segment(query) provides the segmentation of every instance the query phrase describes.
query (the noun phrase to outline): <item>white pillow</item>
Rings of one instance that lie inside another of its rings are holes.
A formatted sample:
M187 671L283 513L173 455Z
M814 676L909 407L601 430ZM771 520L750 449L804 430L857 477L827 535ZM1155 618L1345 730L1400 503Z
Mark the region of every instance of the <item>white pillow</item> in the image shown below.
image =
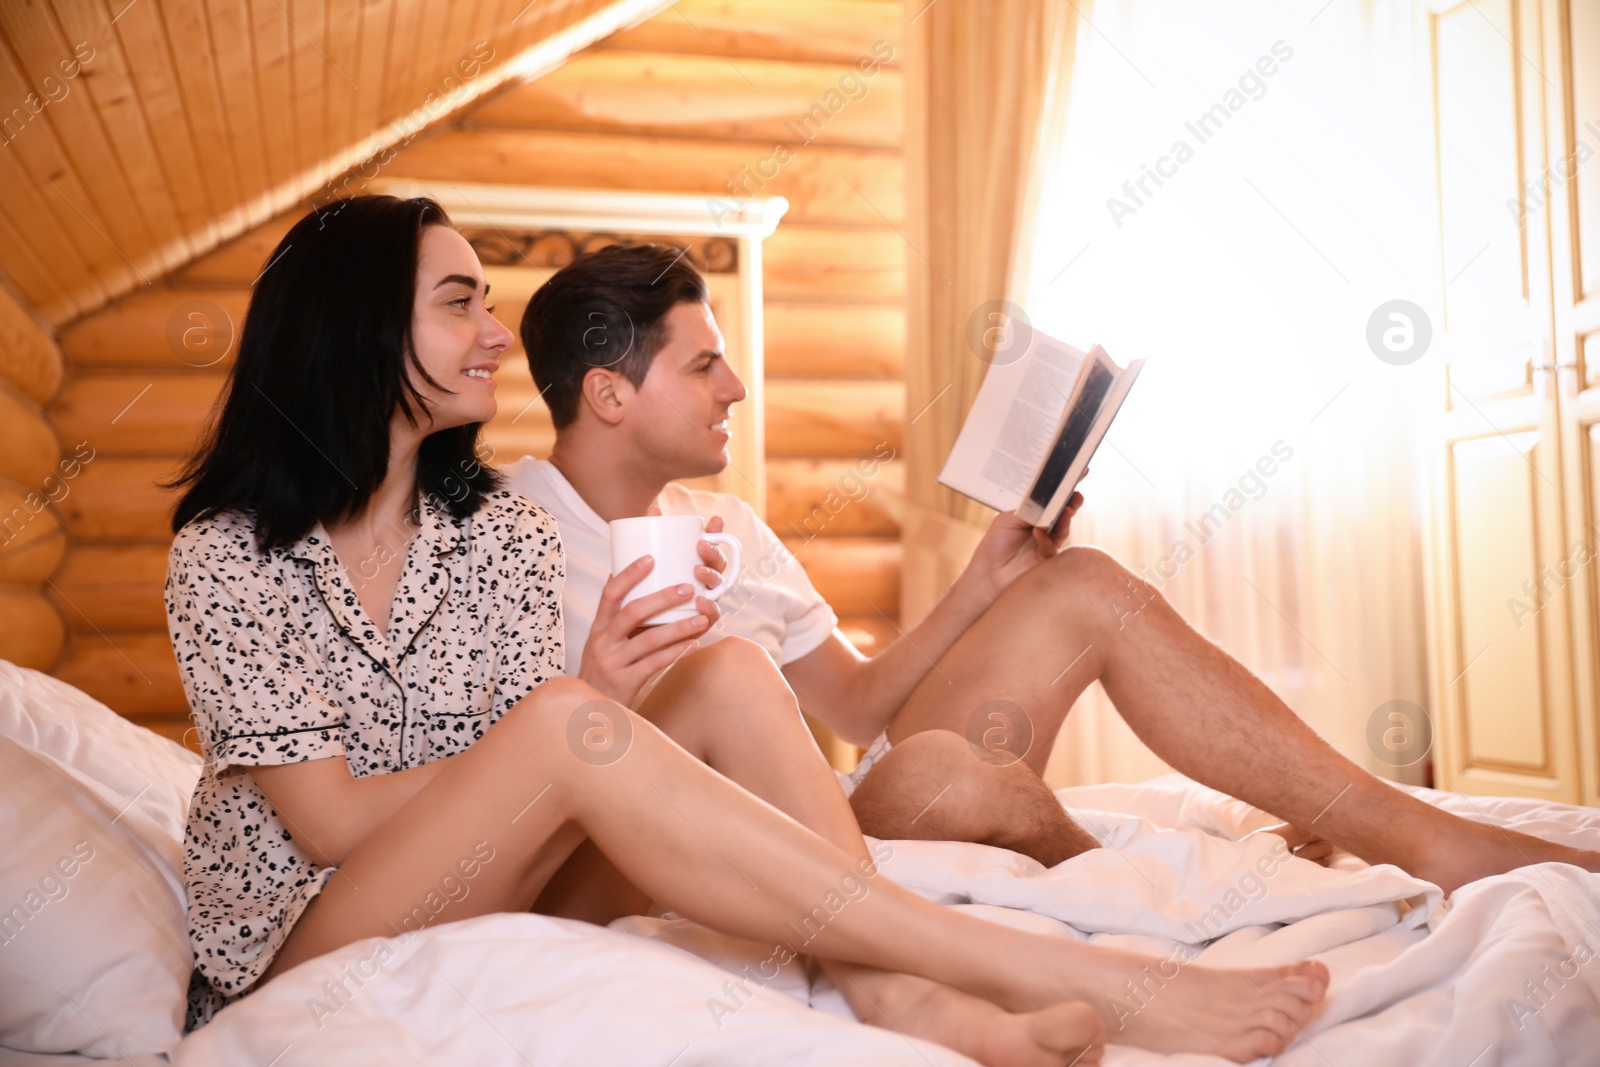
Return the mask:
M54 677L0 659L0 733L59 761L81 781L104 787L104 794L119 806L132 802L131 812L140 814L174 844L166 859L181 874L181 847L187 810L200 774L200 758L189 750L126 719L74 687Z
M181 1037L192 951L188 940L182 872L182 845L187 809L200 773L200 759L186 749L127 720L75 688L53 677L0 660L0 824L8 828L0 863L0 996L0 1044L39 1052L86 1051L98 1057L132 1057L169 1050ZM80 841L95 854L85 863L72 852Z
M0 1044L30 1052L78 1052L115 1059L169 1051L181 1041L188 983L193 964L181 885L151 843L152 824L132 806L124 813L57 761L8 737L0 739L0 823L6 827L6 847L0 850L0 1032Z

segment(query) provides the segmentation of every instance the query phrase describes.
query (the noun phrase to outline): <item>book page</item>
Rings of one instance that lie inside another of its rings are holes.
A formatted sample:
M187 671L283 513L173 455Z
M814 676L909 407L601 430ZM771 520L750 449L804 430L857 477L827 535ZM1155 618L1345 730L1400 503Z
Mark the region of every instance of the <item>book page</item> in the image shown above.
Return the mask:
M1032 485L1085 356L1082 352L1034 330L1027 350L1013 364L992 364L939 480L944 484L1002 512L1016 508Z

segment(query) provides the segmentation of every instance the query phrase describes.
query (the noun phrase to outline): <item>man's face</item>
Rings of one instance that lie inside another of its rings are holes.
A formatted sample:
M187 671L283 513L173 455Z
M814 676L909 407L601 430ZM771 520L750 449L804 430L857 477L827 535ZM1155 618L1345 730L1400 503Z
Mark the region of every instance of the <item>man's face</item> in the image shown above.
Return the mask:
M678 303L665 318L667 341L654 359L644 381L634 395L628 418L633 444L641 459L659 468L668 479L689 478L719 473L728 465L729 432L727 421L730 407L747 396L745 387L724 358L724 341L711 310L705 302Z

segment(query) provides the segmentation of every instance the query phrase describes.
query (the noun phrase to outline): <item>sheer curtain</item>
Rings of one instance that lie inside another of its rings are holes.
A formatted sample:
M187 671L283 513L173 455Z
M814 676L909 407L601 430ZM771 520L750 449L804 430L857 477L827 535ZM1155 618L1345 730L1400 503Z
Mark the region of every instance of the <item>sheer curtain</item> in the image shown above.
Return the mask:
M1375 771L1417 781L1423 765L1399 769L1377 738L1390 723L1379 708L1396 699L1427 706L1420 542L1424 495L1416 427L1439 353L1400 367L1378 358L1368 341L1369 319L1388 300L1409 299L1436 322L1438 268L1424 14L1417 3L1099 0L1080 26L1071 85L1047 112L1044 161L1036 173L1019 301L1034 324L1081 347L1100 342L1118 360L1145 355L1150 362L1086 481L1073 541L1097 543L1151 580L1198 628L1248 665L1336 747ZM1048 777L1056 785L1145 778L1166 769L1123 725L1096 686L1078 703L1052 757Z

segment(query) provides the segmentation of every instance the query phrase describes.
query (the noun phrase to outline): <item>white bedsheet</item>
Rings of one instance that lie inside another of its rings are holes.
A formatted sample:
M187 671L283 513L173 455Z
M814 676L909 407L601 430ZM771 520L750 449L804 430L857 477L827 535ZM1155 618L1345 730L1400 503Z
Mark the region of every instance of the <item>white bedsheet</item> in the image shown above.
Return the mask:
M1003 921L1166 957L1196 938L1192 924L1205 914L1221 936L1199 956L1202 964L1270 964L1314 956L1328 963L1334 979L1324 1011L1276 1062L1289 1066L1600 1064L1600 877L1563 865L1541 865L1477 883L1443 902L1437 889L1389 867L1369 868L1347 857L1331 870L1293 859L1267 878L1245 879L1272 839L1231 840L1268 819L1251 808L1175 777L1139 785L1062 790L1063 799L1109 846L1049 870L1011 852L974 845L895 841L884 873L932 898ZM371 941L293 969L226 1011L178 1047L176 1065L355 1064L595 1065L968 1064L940 1048L855 1023L824 978L811 987L793 963L769 982L732 985L771 955L771 947L728 939L680 919L633 919L606 930L535 916L498 915L426 930L379 962ZM1600 811L1514 800L1483 801L1417 791L1442 807L1568 842L1600 849ZM1106 1061L1119 1067L1221 1064L1201 1056L1160 1056L1113 1045ZM1132 1011L1139 1003L1124 991L1106 990Z
M371 944L356 945L297 967L219 1014L212 1022L186 1038L173 1061L180 1067L240 1065L358 1064L496 1067L617 1064L644 1067L777 1064L817 1065L962 1064L969 1062L931 1045L912 1045L897 1035L818 1012L776 990L753 990L747 1004L716 1027L706 1006L729 975L685 952L629 934L541 916L500 914L434 928L421 934L381 966L371 961ZM326 985L352 974L366 980L335 1000ZM316 1002L337 1007L331 1015L315 1006Z
M1314 956L1328 964L1334 980L1322 1013L1276 1062L1285 1065L1379 1065L1600 1064L1600 876L1566 865L1544 864L1474 883L1444 904L1437 889L1390 867L1369 867L1346 856L1331 870L1297 859L1262 882L1259 900L1241 902L1240 879L1271 839L1227 840L1271 820L1243 804L1174 776L1140 786L1106 786L1062 791L1063 800L1111 846L1048 870L1012 853L980 847L899 842L887 870L896 880L944 900L1001 904L1069 922L1093 941L1169 957L1176 943L1194 940L1183 925L1219 903L1230 914L1228 931L1198 957L1204 965L1268 965ZM1484 800L1415 789L1417 795L1461 814L1584 847L1600 849L1600 811L1512 799ZM1105 1061L1123 1067L1224 1062L1201 1056L1161 1056L1115 1046Z

